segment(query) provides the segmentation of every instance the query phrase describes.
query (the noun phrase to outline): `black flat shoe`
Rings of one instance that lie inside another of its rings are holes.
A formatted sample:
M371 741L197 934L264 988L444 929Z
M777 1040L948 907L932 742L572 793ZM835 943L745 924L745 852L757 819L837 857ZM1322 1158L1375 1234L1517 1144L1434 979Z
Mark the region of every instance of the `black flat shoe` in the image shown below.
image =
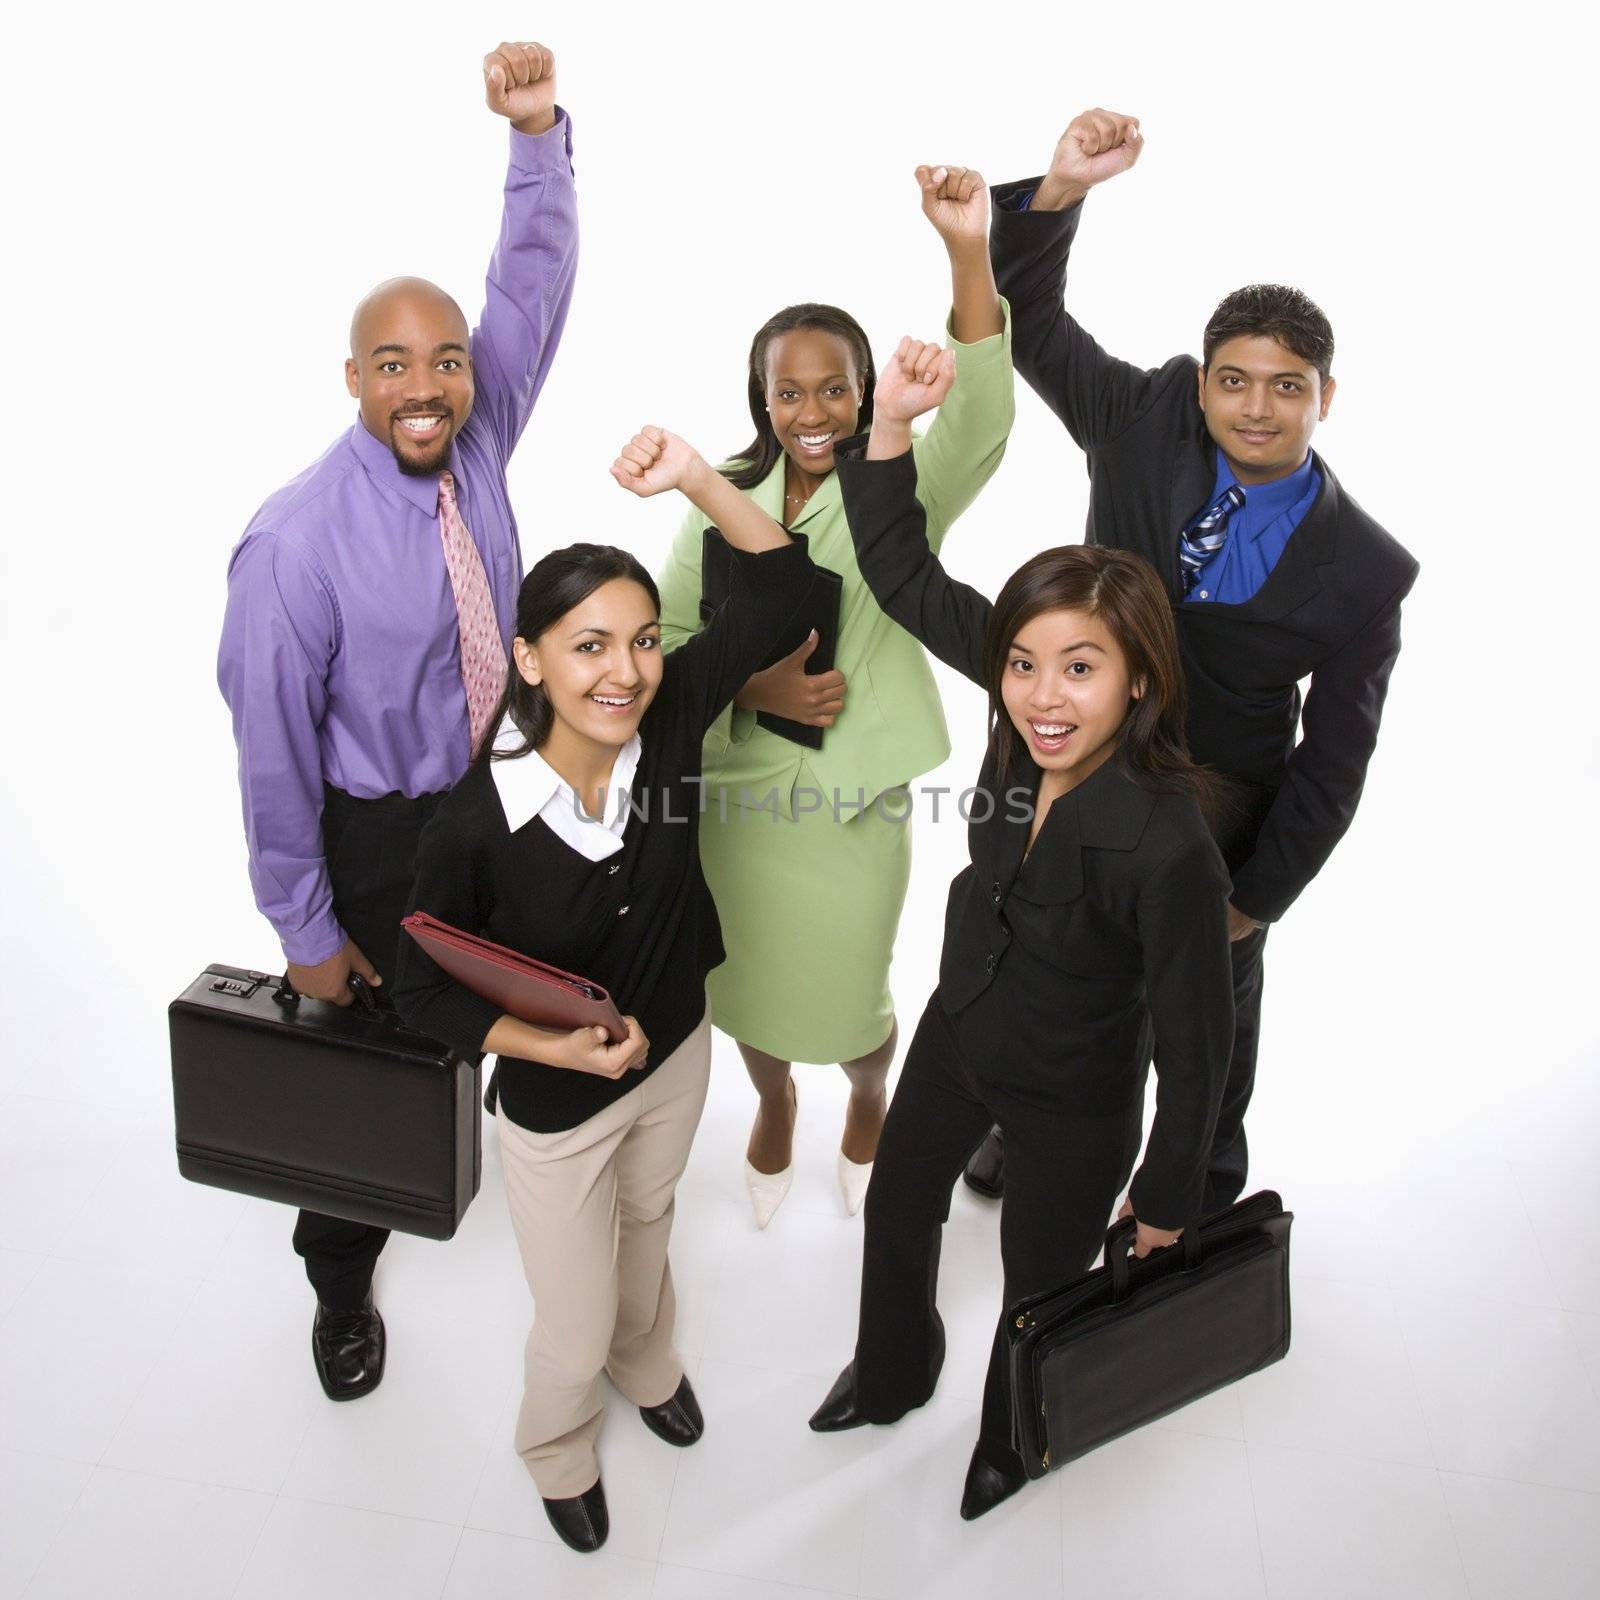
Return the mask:
M591 1488L579 1496L563 1498L543 1498L542 1502L550 1523L563 1541L572 1549L585 1553L597 1550L605 1543L609 1530L609 1517L602 1483L598 1478Z
M960 1507L960 1515L963 1520L975 1520L1015 1493L1027 1483L1027 1476L1019 1461L1004 1468L998 1467L981 1453L981 1447L974 1449L966 1477Z
M703 1416L688 1378L684 1376L673 1396L659 1406L639 1407L640 1414L647 1428L658 1437L675 1446L686 1447L701 1439L704 1429Z
M809 1428L820 1433L842 1431L867 1424L871 1420L858 1409L855 1364L853 1360L839 1375L822 1403L809 1420Z
M336 1311L318 1302L312 1337L314 1364L324 1391L332 1401L345 1401L363 1396L377 1387L383 1376L386 1351L385 1327L369 1292L362 1307L352 1311Z
M991 1130L969 1160L963 1173L963 1180L969 1188L985 1198L998 1199L1003 1195L1004 1175L1004 1151L1003 1136L996 1126Z

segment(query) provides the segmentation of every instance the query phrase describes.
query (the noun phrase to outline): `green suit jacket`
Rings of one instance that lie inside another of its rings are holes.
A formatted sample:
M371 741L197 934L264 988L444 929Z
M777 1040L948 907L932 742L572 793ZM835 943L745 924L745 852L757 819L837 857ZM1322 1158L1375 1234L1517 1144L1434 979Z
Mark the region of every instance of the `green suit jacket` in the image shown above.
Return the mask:
M813 561L841 575L840 629L833 664L847 679L844 711L825 733L821 751L810 751L758 726L754 713L731 707L712 725L703 747L707 810L716 805L719 788L730 805L766 805L792 817L792 793L803 763L832 805L835 791L848 808L933 769L949 755L949 738L936 686L921 645L882 612L858 570L836 474L828 475L791 528L807 536ZM1002 460L1015 413L1009 309L1002 300L1003 332L968 346L950 340L957 358L957 382L926 432L914 440L919 499L927 512L927 540L937 553L949 527L974 499ZM670 651L700 629L701 559L706 516L692 509L677 534L660 581L663 648ZM772 517L783 521L784 456L764 480L746 493Z

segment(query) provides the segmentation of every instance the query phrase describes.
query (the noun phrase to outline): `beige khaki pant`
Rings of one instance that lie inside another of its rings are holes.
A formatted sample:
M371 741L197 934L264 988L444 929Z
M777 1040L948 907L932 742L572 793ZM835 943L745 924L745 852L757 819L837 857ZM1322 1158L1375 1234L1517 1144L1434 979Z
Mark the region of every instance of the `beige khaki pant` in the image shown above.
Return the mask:
M533 1133L497 1113L507 1199L536 1313L525 1351L525 1390L514 1441L543 1498L567 1498L585 1493L600 1476L595 1446L603 1410L600 1379L603 1372L634 1405L659 1406L673 1395L684 1373L673 1345L675 1302L667 1253L677 1187L707 1095L710 1058L709 1014L676 1051L633 1090L577 1127L557 1133Z

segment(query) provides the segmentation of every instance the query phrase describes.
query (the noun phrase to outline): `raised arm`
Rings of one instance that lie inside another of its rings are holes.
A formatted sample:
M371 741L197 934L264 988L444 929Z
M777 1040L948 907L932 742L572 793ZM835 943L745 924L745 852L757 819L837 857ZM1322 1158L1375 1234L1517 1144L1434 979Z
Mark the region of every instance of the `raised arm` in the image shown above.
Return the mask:
M983 649L992 604L977 591L950 578L929 545L926 533L927 515L917 496L917 466L911 450L911 419L945 399L956 379L953 353L906 338L880 374L874 397L874 419L863 459L841 453L836 471L861 573L881 608L936 656L981 686L984 682Z
M509 455L527 422L559 345L573 288L578 250L577 208L572 169L570 120L556 104L554 55L540 43L503 43L483 59L485 97L490 109L510 121L510 150L500 235L487 273L485 305L472 339L477 412L486 419L503 455Z
M667 656L668 669L687 683L701 730L708 728L770 651L773 637L785 627L803 601L815 576L804 539L791 533L721 476L685 440L651 425L630 439L609 470L619 485L642 498L677 488L705 516L734 552L729 597L703 629Z
M1120 432L1146 405L1159 375L1108 355L1065 309L1063 299L1068 258L1081 215L1081 202L1092 187L1131 168L1144 146L1137 119L1097 109L1074 118L1057 143L1048 172L1041 178L1003 185L994 193L995 211L990 247L998 288L1011 307L1015 367L1062 421L1080 447L1090 451Z
M944 243L950 262L952 286L951 338L969 345L1002 333L1003 312L987 247L988 197L983 178L975 169L957 166L923 164L914 173L922 193L922 209Z
M1015 388L1008 312L996 289L987 250L989 194L980 174L968 167L922 166L916 170L924 211L946 247L952 272L952 310L947 327L959 381L933 419L926 434L914 442L919 498L927 512L927 543L937 553L950 527L970 505L1002 461L1015 417Z

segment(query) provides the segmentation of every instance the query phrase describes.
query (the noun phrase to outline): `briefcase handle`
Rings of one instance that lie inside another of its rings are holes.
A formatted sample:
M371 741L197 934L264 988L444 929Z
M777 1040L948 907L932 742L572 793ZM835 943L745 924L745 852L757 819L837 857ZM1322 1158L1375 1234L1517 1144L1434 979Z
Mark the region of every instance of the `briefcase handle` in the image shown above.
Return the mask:
M355 1003L365 1011L376 1013L379 1007L371 986L358 974L352 972L348 977L348 985L355 997ZM282 1006L296 1006L302 997L285 974L279 978L277 987L273 993L274 1000Z
M1105 1260L1111 1271L1113 1304L1122 1301L1130 1290L1132 1258L1130 1251L1136 1237L1137 1223L1134 1217L1116 1220L1107 1232L1105 1244ZM1201 1248L1198 1227L1192 1224L1184 1230L1180 1241L1184 1257L1183 1271L1193 1270L1201 1264Z

